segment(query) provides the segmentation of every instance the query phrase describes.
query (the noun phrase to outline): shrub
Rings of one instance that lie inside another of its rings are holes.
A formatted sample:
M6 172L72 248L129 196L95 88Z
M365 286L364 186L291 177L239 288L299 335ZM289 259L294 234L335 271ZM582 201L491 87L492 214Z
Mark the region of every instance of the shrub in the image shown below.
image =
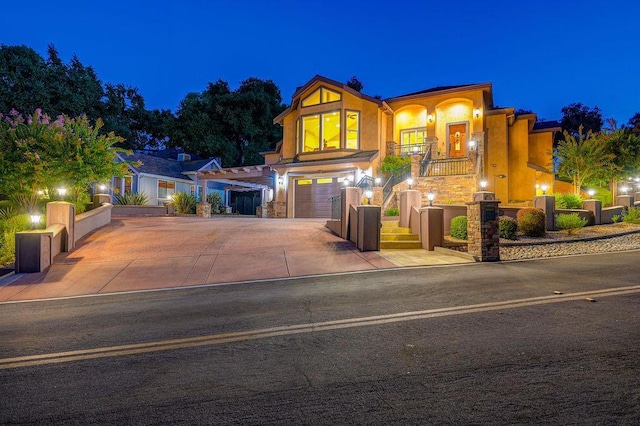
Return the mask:
M114 204L119 205L149 205L149 198L143 191L138 193L126 193L119 195L114 196Z
M450 231L450 235L454 238L463 240L467 240L467 216L457 216L451 219Z
M0 221L8 220L9 219L19 214L16 208L12 205L7 205L6 207L2 208L0 208Z
M176 213L181 214L192 214L196 213L196 200L194 196L188 193L184 192L178 192L174 194L172 203L174 206Z
M15 262L15 231L4 231L0 233L0 266L9 265Z
M569 214L559 214L555 215L555 224L558 229L567 231L568 234L571 235L577 230L583 228L587 224L587 220L579 216L578 213L573 213Z
M620 215L612 215L612 219L611 217L613 223L617 223L621 221L622 220L622 216Z
M12 216L10 219L0 221L0 232L9 231L13 232L17 232L26 230L31 229L30 215L26 214Z
M386 210L385 213L386 216L399 216L399 209L397 208L390 208Z
M401 168L411 164L411 156L386 155L382 162L381 169L383 172L390 173Z
M627 223L636 224L640 224L640 208L636 207L631 207L627 210L623 211L623 222Z
M533 208L525 208L518 211L517 216L518 227L523 234L533 237L543 237L546 233L546 228L545 215L543 209Z
M517 233L518 225L517 221L513 218L506 216L499 216L499 237L504 239L515 240L517 239Z
M221 192L216 191L207 195L206 199L207 203L211 204L213 212L217 213L221 210L222 204L222 197L220 193Z
M555 202L556 208L565 209L582 209L582 200L580 196L576 194L555 194Z

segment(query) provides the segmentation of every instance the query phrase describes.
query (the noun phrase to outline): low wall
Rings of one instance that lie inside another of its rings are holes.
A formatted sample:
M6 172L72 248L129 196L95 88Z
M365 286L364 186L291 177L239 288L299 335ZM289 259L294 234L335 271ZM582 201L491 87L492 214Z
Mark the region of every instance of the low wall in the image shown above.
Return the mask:
M113 205L109 204L104 204L101 206L76 216L75 221L75 233L74 238L76 242L93 230L97 229L110 223L111 219Z
M434 204L434 206L442 208L444 210L443 214L444 226L444 234L449 236L450 232L451 219L457 216L467 216L467 205L442 204Z
M618 215L616 216L621 216L624 209L624 207L622 206L613 206L615 207L611 207L603 208L601 211L601 223L604 224L609 224L613 223L613 216Z
M168 214L168 210L167 206L145 206L123 205L113 205L111 212L111 216L164 216Z
M593 224L594 218L593 212L589 210L579 209L556 209L554 213L554 215L563 214L570 214L577 213L579 217L586 220L588 224Z
M420 236L421 234L420 211L414 206L411 207L411 208L409 221L411 230L412 233Z

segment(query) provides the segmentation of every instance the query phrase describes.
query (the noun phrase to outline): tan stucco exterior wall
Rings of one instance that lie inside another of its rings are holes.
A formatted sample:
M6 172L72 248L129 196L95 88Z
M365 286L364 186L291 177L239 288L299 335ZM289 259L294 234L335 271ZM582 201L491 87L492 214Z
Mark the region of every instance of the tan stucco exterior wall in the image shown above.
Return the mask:
M506 113L498 113L485 116L487 143L485 154L485 165L484 170L488 185L487 190L495 192L497 198L503 201L503 203L508 201L508 182L506 178L502 179L498 178L499 175L507 175L508 169L507 157L508 155L508 138L507 117Z
M509 149L508 153L509 171L508 179L509 183L509 201L523 201L528 199L532 199L535 194L535 171L527 166L529 158L529 140L528 136L529 122L525 119L516 119L509 131Z

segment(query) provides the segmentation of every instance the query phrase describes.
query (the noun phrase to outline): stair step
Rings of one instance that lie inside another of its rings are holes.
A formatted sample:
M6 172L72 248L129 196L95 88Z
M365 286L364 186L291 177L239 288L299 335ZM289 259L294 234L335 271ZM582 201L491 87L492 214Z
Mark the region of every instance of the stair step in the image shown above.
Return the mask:
M411 234L411 229L409 228L392 227L388 227L383 224L383 228L382 226L381 231L382 234L389 233L395 234L398 233L403 233L407 234L407 233Z
M381 233L381 241L419 241L419 236L415 234L405 233Z
M422 249L422 245L420 241L380 241L380 249Z
M399 220L384 220L382 221L381 222L383 227L392 227L396 228L399 227Z

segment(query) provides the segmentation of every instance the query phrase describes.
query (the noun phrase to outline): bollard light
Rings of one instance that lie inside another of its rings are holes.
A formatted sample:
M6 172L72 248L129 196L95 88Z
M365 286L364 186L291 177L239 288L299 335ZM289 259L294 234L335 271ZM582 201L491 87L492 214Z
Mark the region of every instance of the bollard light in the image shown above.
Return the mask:
M542 183L544 184L541 184L540 188L542 191L542 195L546 195L546 191L548 190L548 185L546 183Z
M365 192L365 196L367 199L368 205L371 205L371 201L373 194L374 193L370 190L366 190Z
M100 191L105 191L107 188L108 187L104 184L100 184L99 187Z
M591 189L590 188L587 192L587 193L591 199L592 198L595 194L595 190Z
M412 178L409 178L407 181L410 191L412 188L413 183L414 183Z
M433 205L433 201L435 197L435 194L430 190L427 194L427 198L429 202L429 207L432 207Z
M58 195L63 198L65 197L67 190L66 188L62 187L61 187L57 189Z
M620 189L623 194L623 195L627 195L627 193L629 189L627 186L622 186Z
M37 213L32 213L34 214L30 214L30 219L32 227L31 229L33 230L36 229L37 225L39 225L41 219L41 215Z
M380 177L376 177L375 180L376 187L377 186L379 186L381 182L381 178Z
M485 191L486 188L488 183L487 180L483 179L479 181L479 184L480 186L482 191Z

